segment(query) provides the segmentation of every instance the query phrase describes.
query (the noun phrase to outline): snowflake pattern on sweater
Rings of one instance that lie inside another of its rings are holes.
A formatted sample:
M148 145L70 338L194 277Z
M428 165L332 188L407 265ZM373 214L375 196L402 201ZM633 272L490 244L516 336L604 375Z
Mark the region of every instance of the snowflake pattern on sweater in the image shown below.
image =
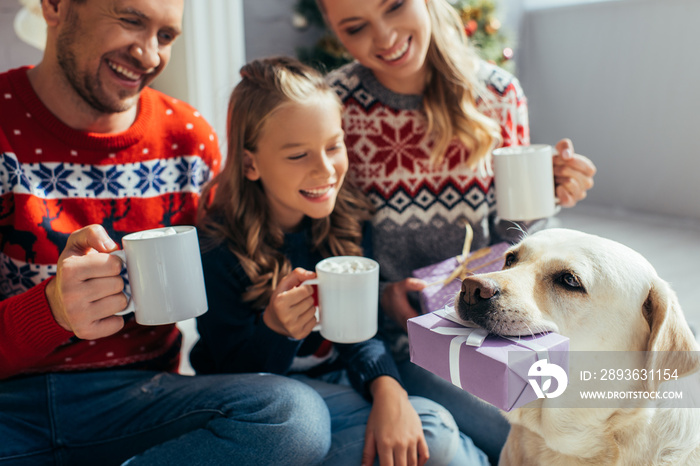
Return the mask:
M59 254L65 246L69 232L53 231L53 223L61 218L64 208L64 200L71 198L109 200L110 207L103 209L104 217L91 220L105 226L117 241L128 232L115 229L113 223L128 216L133 197L144 199L175 193L187 192L197 194L210 176L210 170L199 156L185 156L164 160L150 160L134 164L97 166L69 163L45 163L21 164L14 153L7 152L0 155L0 221L15 214L16 207L11 204L24 195L40 199L45 212L37 226L45 230L48 238L56 247ZM24 262L36 263L36 236L30 231L23 231L6 224L4 229L0 225L1 251L6 244L19 246L24 252ZM52 264L24 276L21 286L14 288L8 285L13 282L11 273L0 278L0 297L8 297L24 291L30 287L25 280L31 276L33 284L38 284L52 274ZM171 203L163 214L161 223L164 227L170 224L169 216L174 215L172 198L167 198ZM10 256L0 253L4 261L0 262L0 271L4 266L26 268L17 263L9 265Z
M175 326L143 327L127 316L124 329L112 336L92 341L79 340L55 324L43 291L47 280L56 274L56 264L71 232L90 224L101 224L118 245L123 236L134 231L178 224L193 224L201 188L219 168L220 156L216 134L198 112L187 104L148 88L142 91L136 122L126 132L115 134L84 133L67 127L44 107L30 86L26 67L0 74L0 262L0 379L16 374L110 367L152 362L151 368L175 369L179 355L180 336Z

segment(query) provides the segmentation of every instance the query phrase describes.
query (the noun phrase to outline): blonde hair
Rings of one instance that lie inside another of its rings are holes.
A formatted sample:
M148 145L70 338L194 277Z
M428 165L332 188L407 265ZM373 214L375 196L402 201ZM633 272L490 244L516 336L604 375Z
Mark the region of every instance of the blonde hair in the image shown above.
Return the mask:
M462 21L453 7L445 0L429 0L428 5L432 26L432 38L426 58L430 67L428 81L424 95L423 104L428 122L428 132L432 135L434 147L432 161L436 164L442 163L449 145L455 138L462 142L470 151L468 162L471 169L480 168L490 172L490 155L492 150L502 142L500 125L477 109L476 104L482 90L476 76L479 64L479 60L473 47L469 46Z
M470 150L470 156L467 162L469 167L484 173L491 173L491 151L502 144L501 130L499 124L478 110L477 102L484 89L477 77L479 59L473 47L469 45L462 21L454 8L445 0L427 0L427 7L430 17L432 33L426 59L428 66L428 75L423 97L423 107L427 120L427 130L432 140L433 147L431 161L436 167L444 162L447 149L456 138ZM316 0L321 11L326 18L323 0Z
M268 118L279 106L292 102L301 103L314 96L325 95L337 103L339 113L342 109L338 97L318 72L289 57L276 57L249 62L240 71L242 79L232 92L229 102L227 124L228 149L224 169L204 188L198 212L198 226L206 236L201 247L206 251L224 242L236 256L252 284L243 295L243 300L264 309L281 278L291 271L291 262L279 251L284 241L284 231L271 219L267 197L260 181L246 179L244 150L255 152L259 138ZM361 255L362 223L371 218L371 204L361 193L346 182L339 191L334 210L329 217L311 220L312 248L325 257L331 255Z

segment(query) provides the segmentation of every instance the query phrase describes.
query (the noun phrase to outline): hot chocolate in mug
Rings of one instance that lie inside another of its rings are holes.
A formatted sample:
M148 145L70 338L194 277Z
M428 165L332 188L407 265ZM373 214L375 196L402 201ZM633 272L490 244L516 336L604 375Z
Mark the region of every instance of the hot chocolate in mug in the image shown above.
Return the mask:
M158 325L174 323L196 317L206 312L208 308L197 232L195 226L174 226L131 233L122 238L123 249L112 253L120 258L125 264L126 271L122 273L125 283L124 292L130 300L126 309L117 314L122 315L134 312L137 323L144 325Z
M318 285L319 319L320 334L328 340L339 343L356 343L370 339L377 333L378 303L379 264L371 259L358 256L335 256L320 261L315 267L317 278L304 281L303 285Z

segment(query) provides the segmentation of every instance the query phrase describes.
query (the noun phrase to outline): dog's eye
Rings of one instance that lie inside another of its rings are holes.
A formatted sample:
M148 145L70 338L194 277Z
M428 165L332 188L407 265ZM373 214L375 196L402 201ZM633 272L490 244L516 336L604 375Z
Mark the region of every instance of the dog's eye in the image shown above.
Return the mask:
M570 288L577 289L584 289L578 277L571 273L564 273L560 279L563 284Z
M505 258L504 267L508 267L510 266L514 263L516 259L516 255L513 253L508 253Z

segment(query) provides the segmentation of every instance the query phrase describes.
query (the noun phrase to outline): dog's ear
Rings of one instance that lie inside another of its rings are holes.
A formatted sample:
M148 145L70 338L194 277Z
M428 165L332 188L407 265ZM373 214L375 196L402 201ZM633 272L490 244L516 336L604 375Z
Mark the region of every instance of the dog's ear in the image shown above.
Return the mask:
M697 343L686 321L675 293L665 281L657 278L653 282L647 298L643 306L643 313L649 324L651 332L647 348L648 353L647 369L652 371L677 370L678 377L688 374L700 369L700 358L697 351Z

